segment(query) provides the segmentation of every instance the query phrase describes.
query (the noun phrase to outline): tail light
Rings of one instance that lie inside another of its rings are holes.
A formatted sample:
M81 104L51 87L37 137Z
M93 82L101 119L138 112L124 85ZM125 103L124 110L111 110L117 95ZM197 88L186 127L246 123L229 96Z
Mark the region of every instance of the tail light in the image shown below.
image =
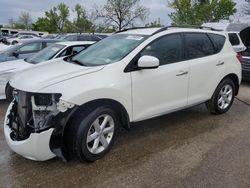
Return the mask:
M244 63L242 62L244 61L242 55L239 53L238 52L236 56L240 63Z

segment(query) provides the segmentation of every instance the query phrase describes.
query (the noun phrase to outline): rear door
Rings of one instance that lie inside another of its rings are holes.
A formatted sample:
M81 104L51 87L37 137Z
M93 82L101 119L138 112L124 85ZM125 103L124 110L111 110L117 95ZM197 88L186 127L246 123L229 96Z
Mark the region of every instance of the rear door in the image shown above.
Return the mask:
M190 66L190 77L188 94L188 105L192 105L200 103L210 99L211 95L216 87L221 78L224 76L224 72L225 68L224 63L224 57L219 53L221 50L225 42L225 37L220 35L202 33L198 32L196 33L184 33L185 39L185 49L186 55L185 53L186 58L189 62ZM215 39L218 43L214 43Z

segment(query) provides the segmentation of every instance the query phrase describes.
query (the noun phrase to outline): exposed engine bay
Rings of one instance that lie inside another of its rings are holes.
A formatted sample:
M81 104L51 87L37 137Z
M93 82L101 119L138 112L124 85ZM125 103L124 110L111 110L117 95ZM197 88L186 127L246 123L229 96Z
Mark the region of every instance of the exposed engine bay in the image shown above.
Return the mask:
M49 94L29 93L27 92L14 90L14 99L13 103L14 103L8 118L9 120L8 126L10 127L12 131L11 138L14 140L19 141L27 139L31 133L38 133L44 131L53 126L53 118L61 112L57 108L57 104L61 95L59 94Z

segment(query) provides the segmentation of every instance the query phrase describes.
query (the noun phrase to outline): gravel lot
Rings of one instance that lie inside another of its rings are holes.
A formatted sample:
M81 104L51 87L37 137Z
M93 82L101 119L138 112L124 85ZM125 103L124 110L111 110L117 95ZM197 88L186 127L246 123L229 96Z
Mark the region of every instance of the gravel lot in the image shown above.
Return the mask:
M11 151L5 143L3 132L3 125L4 115L8 104L4 101L0 101L0 181L0 187L89 187L190 187L218 187L222 188L245 187L250 187L250 107L246 103L250 104L250 83L244 83L241 87L238 98L242 101L235 100L233 107L228 113L220 116L214 116L209 114L204 105L200 105L195 107L161 117L141 122L134 125L130 131L121 130L119 137L114 147L108 155L103 159L91 164L81 163L76 160L64 163L58 159L53 159L46 162L36 162L24 159Z

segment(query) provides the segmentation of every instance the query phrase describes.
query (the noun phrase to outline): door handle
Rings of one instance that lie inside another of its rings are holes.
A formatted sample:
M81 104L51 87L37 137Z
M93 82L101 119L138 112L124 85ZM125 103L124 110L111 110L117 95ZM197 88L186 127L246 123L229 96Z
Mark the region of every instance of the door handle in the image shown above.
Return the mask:
M188 71L180 71L180 72L175 75L177 76L181 76L189 74L188 73Z
M224 65L224 62L219 62L215 65L218 66Z

